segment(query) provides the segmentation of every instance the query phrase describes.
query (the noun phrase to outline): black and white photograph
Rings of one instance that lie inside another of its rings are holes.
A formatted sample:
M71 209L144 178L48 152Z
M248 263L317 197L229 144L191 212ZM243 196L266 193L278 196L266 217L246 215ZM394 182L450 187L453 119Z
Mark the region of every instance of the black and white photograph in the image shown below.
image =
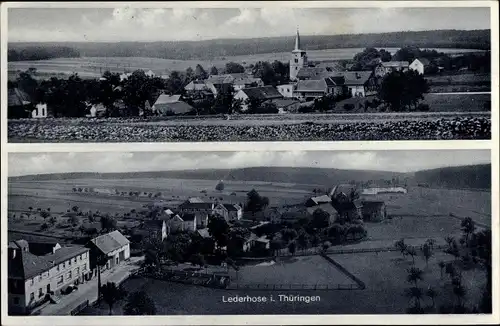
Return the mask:
M331 7L331 2L324 2L324 8L300 7L301 3L263 3L260 8L241 2L239 9L226 2L204 8L165 2L161 7L144 8L117 3L114 7L85 6L77 7L6 7L8 91L8 141L12 143L131 142L301 141L432 140L491 139L492 78L491 69L491 6L497 2L483 2L483 7L472 7L465 2L447 2L448 6L400 7L374 7L366 0L367 7L354 6L350 8Z
M379 150L374 151L165 152L75 152L9 153L8 160L8 306L10 315L67 316L179 315L354 314L492 314L492 215L491 150Z

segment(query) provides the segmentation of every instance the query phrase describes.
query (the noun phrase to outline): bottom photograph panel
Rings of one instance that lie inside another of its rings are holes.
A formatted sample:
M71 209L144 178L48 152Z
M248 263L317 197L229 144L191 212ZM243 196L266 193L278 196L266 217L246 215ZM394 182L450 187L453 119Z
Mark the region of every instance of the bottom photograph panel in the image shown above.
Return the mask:
M402 151L181 152L11 153L8 158L8 315L172 315L279 314L409 314L491 313L492 288L491 283L491 155L489 150L410 150Z

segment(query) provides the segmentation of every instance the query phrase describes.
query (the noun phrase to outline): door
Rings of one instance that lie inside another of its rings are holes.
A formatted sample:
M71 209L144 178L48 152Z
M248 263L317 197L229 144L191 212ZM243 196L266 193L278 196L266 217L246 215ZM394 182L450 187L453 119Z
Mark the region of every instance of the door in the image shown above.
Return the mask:
M51 288L50 284L47 284L47 293L50 293L51 292Z
M119 254L119 260L120 262L125 260L125 253L124 251L120 251Z

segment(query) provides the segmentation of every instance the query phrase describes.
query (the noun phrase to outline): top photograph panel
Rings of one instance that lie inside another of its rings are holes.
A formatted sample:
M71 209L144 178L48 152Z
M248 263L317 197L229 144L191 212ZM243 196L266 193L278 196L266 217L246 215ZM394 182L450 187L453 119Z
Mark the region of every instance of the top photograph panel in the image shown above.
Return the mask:
M107 8L8 8L8 106L8 139L9 143L72 142L189 142L222 141L325 141L491 139L491 49L490 8L280 8L275 5L261 8Z

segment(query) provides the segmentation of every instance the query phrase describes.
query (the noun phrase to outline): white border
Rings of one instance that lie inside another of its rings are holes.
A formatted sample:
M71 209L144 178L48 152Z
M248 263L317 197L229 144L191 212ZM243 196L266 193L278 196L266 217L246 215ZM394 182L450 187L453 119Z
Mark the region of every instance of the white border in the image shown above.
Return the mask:
M216 325L253 324L257 325L286 324L292 325L363 324L400 324L404 325L417 324L496 324L500 322L499 285L500 281L499 264L499 162L499 130L498 126L499 110L499 88L498 5L496 1L329 1L268 2L264 1L244 2L198 2L150 2L146 4L138 2L72 2L57 2L47 3L25 2L2 3L0 20L1 26L1 89L2 109L0 113L1 119L1 148L2 152L1 181L1 217L7 216L7 152L81 152L96 151L100 152L139 151L238 151L359 150L366 150L491 149L492 158L492 223L493 281L493 315L395 315L227 315L130 317L115 316L105 317L84 316L72 317L8 317L6 296L7 274L6 258L3 250L7 244L6 218L1 219L2 231L2 274L1 282L2 296L1 305L3 325L105 325L109 324L134 325ZM7 144L6 112L7 78L7 8L82 8L87 7L100 8L121 7L126 6L140 8L170 7L215 8L257 8L265 6L293 8L346 7L352 8L389 7L491 7L492 97L492 141L409 141L287 142L172 143L168 144L156 143L111 143L97 144L91 143L69 144Z

